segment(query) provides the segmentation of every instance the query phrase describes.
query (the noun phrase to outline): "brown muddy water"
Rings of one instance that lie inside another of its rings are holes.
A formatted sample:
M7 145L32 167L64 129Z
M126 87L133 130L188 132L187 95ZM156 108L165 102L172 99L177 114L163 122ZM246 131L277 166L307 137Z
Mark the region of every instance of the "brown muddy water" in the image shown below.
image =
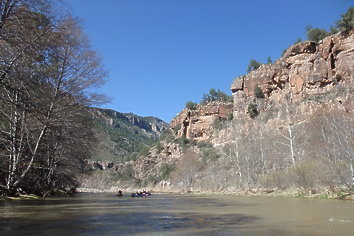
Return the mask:
M350 201L311 199L301 199L266 197L249 197L227 196L155 194L149 197L133 198L126 196L118 198L111 193L80 193L73 197L50 198L42 200L0 201L0 235L138 235L354 235L354 202Z

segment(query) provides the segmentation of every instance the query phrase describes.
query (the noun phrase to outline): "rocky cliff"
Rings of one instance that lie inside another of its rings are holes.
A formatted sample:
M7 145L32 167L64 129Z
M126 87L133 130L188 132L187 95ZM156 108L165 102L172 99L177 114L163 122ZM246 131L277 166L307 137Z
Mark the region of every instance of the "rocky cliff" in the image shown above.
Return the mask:
M213 103L206 105L200 105L194 110L185 109L172 120L170 125L173 130L174 137L169 141L163 141L162 152L158 152L156 146L134 163L135 177L140 180L155 179L161 180L161 167L163 163L176 163L183 158L185 148L190 148L206 163L202 173L194 175L194 189L217 191L231 191L256 187L270 187L285 188L295 186L301 189L315 191L316 186L325 186L329 188L343 184L349 185L354 174L354 145L354 122L352 113L354 108L354 30L331 35L318 43L307 41L291 46L280 59L273 64L266 64L244 76L236 78L231 85L233 96L233 104ZM231 111L234 119L220 130L213 128L214 120L225 119ZM257 86L261 91L262 96L257 95ZM211 142L213 146L205 145L205 141Z
M312 95L317 95L329 93L339 86L346 86L352 84L354 77L354 43L353 30L345 32L339 33L328 37L319 43L306 41L292 46L286 51L283 57L278 60L273 64L266 64L244 76L239 77L234 80L231 86L231 90L234 97L234 112L238 112L245 109L242 103L246 100L254 97L255 86L259 86L262 89L266 97L273 101L284 101L286 95L289 101L294 102L300 101ZM341 104L344 107L351 104ZM350 103L353 101L345 101Z
M170 123L171 128L177 130L177 137L183 137L200 141L208 140L213 131L212 126L213 122L218 118L225 119L231 111L236 119L243 115L247 116L249 103L254 103L258 105L259 112L267 112L271 108L275 109L277 103L281 104L285 102L294 103L302 101L311 97L318 96L331 93L335 89L351 86L354 79L354 41L353 30L336 34L326 38L322 41L318 43L309 41L305 41L292 46L286 51L283 57L278 60L273 64L266 64L244 76L239 77L234 80L231 86L231 90L234 98L234 104L218 103L203 105L198 105L195 110L184 109ZM331 101L334 105L348 111L353 109L353 100L347 98L339 99L337 95L338 101ZM265 95L265 100L267 104L260 104L260 99L256 100L254 92L258 85ZM300 109L306 109L304 106ZM310 106L314 104L306 104Z
M175 117L170 123L170 127L177 132L177 137L186 137L187 139L191 139L199 141L204 141L210 138L212 130L212 126L213 122L217 119L228 119L228 117L232 111L233 105L230 103L215 102L210 104L202 105L198 105L195 110L191 110L186 108Z
M329 36L319 43L306 41L292 46L285 52L284 56L272 64L263 65L246 75L237 78L232 82L233 103L210 103L183 110L174 118L160 141L148 150L139 154L136 160L116 165L112 168L123 180L127 176L141 186L159 184L164 187L174 185L185 190L220 191L233 192L242 190L254 192L264 188L266 192L272 192L278 189L296 188L303 192L335 191L336 187L353 186L354 168L354 115L354 30ZM193 156L197 158L184 165L178 165L186 159L187 150L192 150ZM117 126L114 119L105 117L105 124L112 126ZM224 122L222 127L216 128L214 123L219 120ZM126 122L138 124L139 121L126 117ZM155 129L145 127L144 132ZM99 166L103 163L94 163Z

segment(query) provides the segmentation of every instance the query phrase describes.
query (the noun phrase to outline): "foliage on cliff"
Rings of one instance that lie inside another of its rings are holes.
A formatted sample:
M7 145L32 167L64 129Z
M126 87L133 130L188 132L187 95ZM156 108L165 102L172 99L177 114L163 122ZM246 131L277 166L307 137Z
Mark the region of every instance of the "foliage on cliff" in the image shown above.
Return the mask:
M91 112L94 118L94 131L99 140L97 150L93 156L93 160L106 161L112 161L115 163L123 162L131 157L132 158L145 147L149 147L156 142L163 131L168 128L168 124L160 119L153 117L143 117L128 113L122 113L108 109L92 108Z
M204 94L202 99L200 103L201 104L203 105L214 102L232 102L232 96L228 95L220 90L219 89L217 90L213 88L211 89L210 89L208 94Z

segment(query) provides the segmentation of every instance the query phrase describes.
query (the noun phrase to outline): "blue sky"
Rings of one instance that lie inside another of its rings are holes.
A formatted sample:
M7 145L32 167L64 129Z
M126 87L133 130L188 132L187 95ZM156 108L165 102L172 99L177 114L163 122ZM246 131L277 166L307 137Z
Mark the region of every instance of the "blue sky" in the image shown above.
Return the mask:
M168 122L183 109L187 101L199 102L203 94L208 92L210 88L220 89L229 94L229 89L234 77L245 74L250 58L264 63L269 55L274 60L279 58L282 51L299 38L305 39L305 27L310 24L314 27L329 29L349 7L354 5L354 0L255 0L251 1L239 0L66 0L73 15L81 18L83 27L91 42L92 47L102 57L104 67L109 73L108 82L98 91L110 97L112 102L103 106L122 112L131 112L144 116L156 116Z

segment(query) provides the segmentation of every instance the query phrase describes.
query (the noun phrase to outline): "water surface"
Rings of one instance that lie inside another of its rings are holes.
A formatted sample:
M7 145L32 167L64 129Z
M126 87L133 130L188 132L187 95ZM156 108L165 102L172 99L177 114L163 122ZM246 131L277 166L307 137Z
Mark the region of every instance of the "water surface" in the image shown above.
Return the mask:
M149 197L139 198L131 198L127 196L119 198L109 193L81 193L73 197L52 198L44 200L0 201L0 235L154 235L354 235L354 202L335 200L252 197L220 196L209 196L158 194Z

